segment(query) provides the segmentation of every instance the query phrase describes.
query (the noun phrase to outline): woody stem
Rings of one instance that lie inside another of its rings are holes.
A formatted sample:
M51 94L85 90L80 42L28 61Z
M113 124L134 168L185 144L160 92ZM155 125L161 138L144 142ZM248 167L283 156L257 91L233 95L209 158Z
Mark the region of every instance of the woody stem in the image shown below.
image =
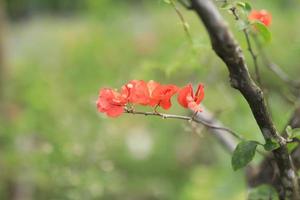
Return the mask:
M176 119L188 121L192 121L202 125L208 128L213 129L222 130L227 132L236 138L240 140L243 140L242 136L241 136L232 130L228 128L216 126L210 124L206 122L199 119L195 119L192 115L192 117L179 115L169 114L160 113L156 112L146 112L129 110L125 108L124 111L124 113L141 115L148 116L154 116L161 117L164 119Z

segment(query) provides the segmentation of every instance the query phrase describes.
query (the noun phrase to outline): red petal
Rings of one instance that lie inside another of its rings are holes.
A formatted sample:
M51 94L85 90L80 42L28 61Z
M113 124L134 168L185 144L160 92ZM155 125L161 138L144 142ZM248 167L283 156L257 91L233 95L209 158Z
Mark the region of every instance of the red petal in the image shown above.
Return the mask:
M109 105L108 101L104 100L103 98L99 98L97 101L97 107L99 112L106 112L106 111L110 104Z
M204 97L204 88L203 84L199 84L195 95L195 102L199 105L203 99Z
M159 100L153 98L153 92L156 88L160 86L160 84L159 83L152 80L150 80L147 84L147 86L149 94L150 99L149 100L149 105L152 106L156 106L159 102Z
M129 89L129 101L132 103L140 104L142 105L146 105L148 104L150 100L149 99L149 92L147 86L147 85L144 81L140 80L139 81L135 80L133 80L127 84L127 86Z
M193 96L193 91L192 86L193 85L189 84L180 89L179 90L177 99L179 104L184 107L187 108L188 108L187 96Z
M124 107L122 106L113 106L108 110L106 112L107 116L112 117L117 117L121 115L124 111Z
M171 102L170 98L168 99L167 99L160 101L159 106L166 110L168 110L171 106L172 105Z
M268 11L264 10L259 10L261 11L255 10L254 10L249 14L248 18L250 21L257 20L261 22L266 26L270 26L272 20L272 16Z
M147 86L150 96L152 96L152 93L154 90L156 88L161 85L159 83L152 80L150 80L147 84Z
M162 103L164 108L167 109L171 106L171 104L170 100L173 95L178 91L178 87L174 85L161 85L157 87L156 87L153 92L152 94L152 98L157 101L157 104L158 102L160 106Z
M99 97L97 101L97 107L99 112L105 112L108 116L112 117L116 117L123 113L123 109L127 101L126 100L121 94L114 90L109 88L104 88L99 91Z

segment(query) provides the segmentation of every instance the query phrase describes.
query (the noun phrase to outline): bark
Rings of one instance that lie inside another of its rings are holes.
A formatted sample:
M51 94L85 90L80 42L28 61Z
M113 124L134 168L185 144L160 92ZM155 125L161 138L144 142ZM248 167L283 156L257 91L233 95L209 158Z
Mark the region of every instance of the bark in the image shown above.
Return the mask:
M270 154L263 160L259 166L248 171L247 177L248 183L250 187L253 187L257 186L261 184L268 184L273 185L275 188L279 189L280 183L280 178L278 175L278 168L275 164L275 162L274 157ZM300 128L300 107L298 107L294 112L287 125L289 125L293 128ZM293 161L296 169L299 170L300 168L300 147L298 144L298 147L294 150L293 151L291 155ZM282 133L282 135L286 136L286 134L285 129Z
M209 35L213 49L226 65L229 72L230 82L232 87L239 90L248 103L252 111L252 113L258 125L265 140L274 139L280 144L280 148L273 151L274 158L279 170L281 183L280 185L282 189L278 190L281 199L300 199L298 189L298 179L294 169L293 164L287 149L285 139L279 135L274 125L267 109L262 90L257 86L250 76L244 58L241 48L234 38L222 16L211 0L191 0L191 9L195 11L202 21Z

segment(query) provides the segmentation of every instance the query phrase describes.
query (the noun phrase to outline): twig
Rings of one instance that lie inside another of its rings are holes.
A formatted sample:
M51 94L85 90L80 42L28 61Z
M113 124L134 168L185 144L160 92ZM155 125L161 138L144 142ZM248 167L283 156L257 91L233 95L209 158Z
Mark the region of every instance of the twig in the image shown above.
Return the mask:
M249 35L247 31L247 29L243 29L243 30L246 40L248 48L248 50L250 53L251 54L255 69L256 79L259 85L262 86L262 85L259 69L257 58L257 56L254 52L250 41Z
M231 153L233 152L237 144L237 142L234 137L230 134L223 134L226 132L221 130L215 129L208 129L220 143L225 149ZM197 119L205 122L211 125L219 127L225 127L222 122L217 119L216 120L216 116L208 110L202 105L202 112L198 112L195 117Z
M199 113L195 112L191 117L187 116L178 115L170 114L160 113L156 111L152 112L145 112L139 111L129 110L125 108L124 113L133 114L148 116L153 116L160 117L164 119L176 119L183 120L187 121L192 122L192 121L202 125L209 129L215 130L219 130L224 131L230 134L239 140L245 140L245 138L244 138L232 130L228 128L214 125L205 121L208 120L200 119L204 117L203 116L201 117ZM225 142L224 139L225 138L221 138L222 141L227 147L230 152L234 152L233 151L235 147L230 144L230 147L228 143L228 138ZM260 151L261 150L256 150L260 155L265 156L267 155L265 153ZM220 135L220 131L216 134L219 136ZM232 143L231 140L230 143Z
M263 48L260 42L256 36L257 35L252 34L252 37L262 58L262 60L267 67L279 78L284 82L299 90L300 88L300 82L292 80L281 68L281 67L276 64L270 60L263 49Z
M203 125L208 128L213 129L221 130L225 131L229 133L233 136L240 140L244 140L245 139L232 130L228 128L223 127L215 126L197 118L186 116L169 114L154 112L145 112L129 110L125 109L124 112L130 114L134 114L148 116L155 116L160 117L164 119L176 119L188 121L192 121Z
M265 98L267 107L270 114L272 117L272 113L270 108L269 97L267 90L264 86L262 82L258 63L257 56L254 51L252 46L247 28L243 28L243 32L246 40L247 48L252 58L254 66L255 74L255 79L258 85L259 86L260 86L262 90L265 94ZM230 10L235 18L236 22L240 20L240 17L238 16L236 7L231 7Z
M176 5L174 1L175 0L170 0L170 2L175 11L179 18L182 24L184 30L188 38L191 45L193 44L193 41L191 35L189 31L189 26L184 17L179 9ZM179 1L184 5L187 5L182 2L184 1Z
M245 28L241 31L243 31L246 41L247 45L247 49L249 52L252 58L254 65L255 70L256 80L258 84L258 85L262 87L262 83L260 74L259 69L258 61L257 59L257 55L255 54L253 49L252 46L247 28ZM234 16L236 21L239 21L240 19L236 11L236 7L231 7L230 10Z

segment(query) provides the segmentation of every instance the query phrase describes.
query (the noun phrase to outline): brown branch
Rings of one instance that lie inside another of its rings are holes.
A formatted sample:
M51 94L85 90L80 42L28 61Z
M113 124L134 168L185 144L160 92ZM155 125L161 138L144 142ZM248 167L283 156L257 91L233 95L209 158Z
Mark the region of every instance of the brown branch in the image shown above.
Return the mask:
M232 153L234 150L237 144L236 140L235 140L233 135L229 134L226 134L226 131L218 129L215 129L207 127L208 129L215 137L219 142L219 143L223 145L226 150L228 150L229 153ZM202 106L203 112L198 112L196 116L195 115L195 119L206 122L207 123L214 126L219 127L226 127L220 121L215 118L213 114Z
M189 121L193 121L206 127L215 137L218 141L229 153L233 152L237 144L235 138L240 139L238 140L244 139L236 133L230 129L225 127L222 123L215 118L211 112L206 109L202 106L202 112L199 112L192 116L192 117L176 115L164 114L156 112L139 112L131 110L125 110L125 113L137 114L142 115L148 116L149 115L154 116L161 117L164 119L176 119Z
M281 190L280 185L280 178L278 175L278 168L275 164L274 155L273 157L270 153L268 156L264 158L264 159L258 167L252 167L250 171L248 171L247 177L247 181L249 186L254 187L261 184L269 184L274 186L277 190ZM300 128L300 107L298 107L294 112L287 125L289 125L293 128ZM300 147L298 144L298 147L293 151L291 156L296 169L300 169ZM282 135L286 137L287 135L285 129L282 133Z
M176 119L188 121L192 121L201 124L210 129L213 129L227 132L228 133L240 140L243 139L241 136L232 130L228 128L215 125L216 124L211 124L200 117L193 117L178 115L161 113L157 112L146 112L130 110L125 108L124 113L132 114L136 115L153 116L160 117L164 119Z
M250 39L249 34L247 30L247 28L243 28L243 32L246 40L247 45L247 49L249 52L252 58L255 70L256 80L260 87L262 84L259 69L258 63L257 56L254 52ZM240 19L239 14L238 16L236 7L231 7L230 10L234 16L236 21L239 21Z
M267 109L262 90L254 83L250 76L240 47L229 30L227 25L212 1L208 0L191 0L192 6L202 21L209 34L212 46L217 55L222 59L227 66L229 73L231 85L234 88L240 91L248 103L265 140L274 139L280 144L279 148L273 151L274 156L279 169L282 182L283 192L281 191L280 195L281 199L299 199L298 188L298 179L288 152L285 139L279 135L270 117L270 115Z

